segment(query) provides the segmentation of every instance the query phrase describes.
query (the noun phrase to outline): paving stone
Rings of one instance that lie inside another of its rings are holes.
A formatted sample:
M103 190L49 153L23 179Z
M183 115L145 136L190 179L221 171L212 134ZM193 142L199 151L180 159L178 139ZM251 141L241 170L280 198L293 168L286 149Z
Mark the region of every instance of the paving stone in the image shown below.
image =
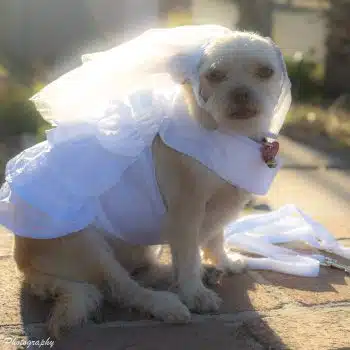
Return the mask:
M260 271L259 274L271 285L277 288L282 293L295 302L307 305L316 305L329 303L350 301L350 276L342 271L325 267L321 267L319 276L315 277L300 277L268 271ZM309 254L316 253L320 253L336 259L343 264L349 264L349 260L336 256L330 254L326 254L313 249L300 249L300 244L299 247L295 246L299 252Z
M349 307L337 307L316 309L314 308L305 308L294 310L286 310L276 313L263 319L259 319L251 320L243 325L250 331L250 335L259 343L264 345L264 349L279 349L313 350L350 349L350 308ZM271 331L265 330L273 330L273 337Z
M7 350L30 349L34 350L35 349L39 349L39 347L30 347L30 341L34 341L26 333L23 328L17 325L12 326L6 325L8 326L0 326L0 350ZM41 333L43 335L40 339L47 339L46 334L45 336ZM40 347L40 349L46 349L50 347Z
M13 242L13 234L6 230L0 225L0 258L2 257L11 255L12 248Z
M350 305L328 307L304 307L290 308L268 311L262 315L255 314L250 317L242 316L235 319L226 319L206 320L182 326L173 326L150 322L146 323L132 322L104 324L100 326L87 326L82 329L74 330L55 343L54 349L64 350L77 349L150 350L177 349L186 350L199 349L203 350L254 349L261 350L266 349L321 350L350 349ZM7 333L16 340L26 339L22 332L14 328ZM41 338L31 337L31 340L45 340L49 338L43 333ZM0 348L15 350L15 347L1 347L2 336L0 327Z
M0 325L7 324L30 323L41 322L45 319L49 309L49 303L42 301L35 297L31 296L26 288L23 288L20 276L17 273L14 262L12 258L8 258L4 259L0 259Z
M180 326L159 325L152 327L128 327L88 329L73 334L62 341L56 343L55 349L73 350L80 349L131 350L175 350L179 349L184 350L191 350L196 349L207 350L252 349L261 350L264 348L258 343L244 330L237 332L237 328L229 326L222 322L212 322Z
M220 310L221 313L233 313L241 311L255 310L260 311L268 310L277 308L281 306L281 301L278 297L278 295L272 292L271 288L258 283L248 274L244 274L240 275L237 275L224 278L220 286L216 288L214 288L223 299L223 303Z
M18 276L16 276L15 265L12 259L8 258L2 258L0 261L0 313L1 317L0 320L1 324L15 324L20 322L21 306L20 308L21 300L21 285L20 280Z
M338 302L350 301L350 277L339 271L322 268L319 276L314 278L300 277L280 274L273 272L262 272L261 275L273 285L278 287L280 291L281 291L295 301L307 305L313 305Z

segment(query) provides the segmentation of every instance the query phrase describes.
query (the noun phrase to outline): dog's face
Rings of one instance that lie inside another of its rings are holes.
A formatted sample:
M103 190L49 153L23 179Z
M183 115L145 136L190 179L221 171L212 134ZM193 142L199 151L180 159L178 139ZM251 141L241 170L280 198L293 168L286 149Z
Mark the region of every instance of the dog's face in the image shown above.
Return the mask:
M254 137L268 131L274 108L281 92L281 81L283 72L281 60L275 48L270 40L251 33L237 32L235 34L216 40L207 47L201 61L199 68L199 94L205 103L204 108L213 119L212 124L216 128L226 131L231 130L249 137Z

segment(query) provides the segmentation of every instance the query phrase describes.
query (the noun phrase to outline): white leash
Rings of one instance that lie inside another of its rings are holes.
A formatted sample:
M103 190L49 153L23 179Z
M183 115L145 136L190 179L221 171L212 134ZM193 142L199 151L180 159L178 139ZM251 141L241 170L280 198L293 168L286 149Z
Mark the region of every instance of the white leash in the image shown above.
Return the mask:
M304 255L290 249L273 245L277 243L285 243L293 241L301 241L319 250L327 251L345 258L350 259L350 249L341 245L323 226L316 222L293 205L286 205L277 210L266 214L252 215L244 217L229 225L225 231L225 245L228 251L232 248L237 248L242 251L263 256L263 258L257 258L245 257L249 269L266 270L270 270L298 276L314 277L318 276L320 265L338 268L348 272L350 271L347 266L339 264L334 260L328 258L318 254L308 255Z

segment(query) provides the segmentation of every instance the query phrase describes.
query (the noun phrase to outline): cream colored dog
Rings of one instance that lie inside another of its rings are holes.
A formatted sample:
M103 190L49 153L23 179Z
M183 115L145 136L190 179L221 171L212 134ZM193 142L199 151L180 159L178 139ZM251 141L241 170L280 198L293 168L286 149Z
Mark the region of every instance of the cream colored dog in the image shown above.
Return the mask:
M243 261L230 261L223 250L223 228L226 223L236 217L250 197L249 193L231 186L198 162L166 146L157 136L152 145L158 183L167 211L163 234L171 248L174 276L179 295L166 291L153 291L142 286L129 275L134 269L154 263L151 247L133 246L90 228L61 238L44 240L15 237L14 255L17 265L34 293L41 297L54 297L55 301L49 323L49 332L57 337L63 328L68 328L86 321L90 313L97 310L105 296L116 302L145 311L166 322L183 323L190 321L190 310L201 313L218 311L220 299L215 292L204 286L201 276L200 247L219 268L238 273L245 267ZM258 140L267 132L273 112L273 101L279 95L282 69L278 56L271 42L255 34L236 32L231 36L226 36L214 42L206 49L199 68L200 78L200 93L206 108L201 108L197 103L191 87L181 75L174 78L184 81L183 94L191 114L206 129L217 129L225 132L232 130Z

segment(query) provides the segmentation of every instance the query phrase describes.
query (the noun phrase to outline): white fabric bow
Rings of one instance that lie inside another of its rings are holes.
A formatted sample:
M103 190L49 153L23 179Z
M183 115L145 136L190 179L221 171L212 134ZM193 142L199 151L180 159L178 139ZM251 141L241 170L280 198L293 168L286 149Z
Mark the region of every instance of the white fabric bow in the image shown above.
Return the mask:
M290 249L279 247L273 244L301 241L319 250L327 251L345 258L350 259L350 248L345 247L338 242L323 226L313 220L294 205L288 204L277 210L266 214L250 215L244 217L229 225L225 231L225 243L226 249L237 248L243 251L263 256L265 258L245 258L249 269L270 270L300 276L313 277L318 276L320 263L324 262L324 257L318 254L308 255L303 255Z

